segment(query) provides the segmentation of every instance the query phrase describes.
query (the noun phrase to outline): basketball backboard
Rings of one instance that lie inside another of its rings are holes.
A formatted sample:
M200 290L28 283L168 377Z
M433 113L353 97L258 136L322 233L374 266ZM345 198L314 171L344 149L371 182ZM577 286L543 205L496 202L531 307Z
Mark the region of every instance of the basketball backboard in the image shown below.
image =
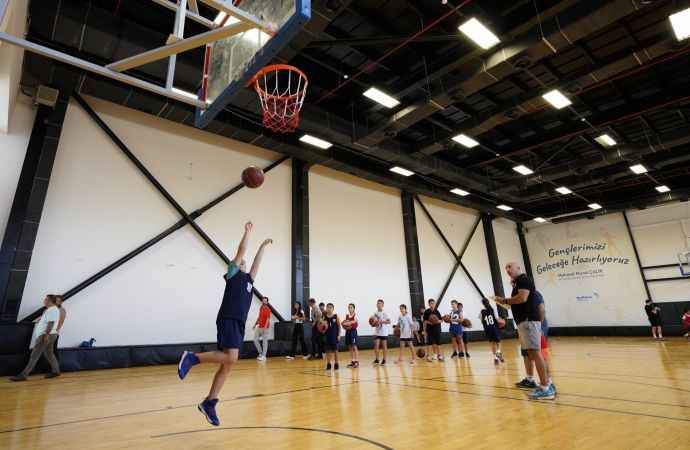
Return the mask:
M263 30L258 27L214 42L207 46L204 66L202 86L199 98L208 106L204 109L197 108L195 119L195 126L202 128L208 125L241 89L245 88L255 74L270 62L301 30L311 17L311 0L234 0L234 6L256 19L257 23L263 24ZM221 12L214 22L220 26L230 26L238 22L236 18ZM227 0L219 3L233 4Z

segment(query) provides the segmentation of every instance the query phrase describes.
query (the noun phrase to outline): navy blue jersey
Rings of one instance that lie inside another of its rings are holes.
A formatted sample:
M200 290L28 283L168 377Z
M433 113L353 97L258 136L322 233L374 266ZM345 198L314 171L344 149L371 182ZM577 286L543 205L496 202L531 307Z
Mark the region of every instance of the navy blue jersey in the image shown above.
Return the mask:
M493 327L497 322L495 315L493 310L482 309L481 312L481 318L482 324L485 330L489 327Z
M324 320L326 320L328 324L328 328L326 332L326 339L328 343L334 344L337 342L337 338L339 334L339 331L337 321L338 321L337 314L333 314L330 318L324 315Z
M240 271L236 264L231 262L228 273L224 276L226 283L222 302L217 316L217 320L226 319L234 319L245 323L249 311L253 292L253 281L250 274Z

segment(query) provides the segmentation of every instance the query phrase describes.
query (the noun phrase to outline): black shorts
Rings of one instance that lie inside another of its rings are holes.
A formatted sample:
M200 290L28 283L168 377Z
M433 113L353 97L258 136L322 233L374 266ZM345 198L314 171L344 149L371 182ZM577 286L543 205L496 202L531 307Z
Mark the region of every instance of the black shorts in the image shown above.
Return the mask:
M357 340L358 336L357 331L356 329L350 329L352 330L347 330L345 336L345 342L347 346L356 346L357 344Z
M525 349L521 348L521 356L526 357L529 355L528 351Z
M399 341L402 342L412 342L413 340L413 338L400 338Z
M649 321L652 327L658 327L662 326L661 319L660 317L652 317L654 318L649 318Z
M385 341L387 342L388 337L386 336L375 336L375 339L381 341Z
M500 332L496 327L492 325L493 326L487 326L484 331L485 331L485 335L488 341L491 342L500 342L501 338L500 336Z
M233 319L219 319L217 322L217 346L218 350L231 349L237 349L241 348L244 339L245 327L245 322Z
M434 345L441 345L441 324L437 325L427 326L427 344Z
M324 346L326 352L337 352L338 350L338 344L336 341L335 343L331 342L326 342Z

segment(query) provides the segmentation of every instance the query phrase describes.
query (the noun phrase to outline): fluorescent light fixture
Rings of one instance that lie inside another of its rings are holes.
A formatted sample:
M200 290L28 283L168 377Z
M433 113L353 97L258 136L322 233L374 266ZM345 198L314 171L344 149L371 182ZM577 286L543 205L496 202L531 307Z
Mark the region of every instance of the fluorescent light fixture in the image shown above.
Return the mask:
M504 211L511 211L513 208L509 206L502 204L500 205L498 205L497 208Z
M303 136L299 138L300 141L322 149L326 149L330 148L333 144L329 142L316 137L312 136L308 134L304 134Z
M609 135L607 134L603 134L594 139L596 140L595 141L604 146L614 146L618 143Z
M538 223L543 223L548 222L548 220L541 217L537 217L533 219L533 220Z
M478 45L486 50L500 43L499 38L479 21L475 18L472 18L460 26L459 25L459 30Z
M450 192L460 196L465 196L469 195L469 192L463 190L458 188L455 188L450 191Z
M475 140L469 137L464 134L460 134L452 138L452 140L459 143L464 146L468 148L472 148L479 145L479 143Z
M655 188L658 192L662 193L665 193L670 191L670 189L669 187L665 185L660 185L662 186L658 186Z
M597 210L602 208L602 206L600 204L596 203L592 203L588 205L589 208L593 210Z
M172 87L171 91L189 98L197 100L198 98L198 96L190 92L179 89L175 87Z
M677 13L670 15L669 18L673 29L676 36L677 40L681 41L690 37L690 7Z
M630 170L636 174L643 174L648 172L647 168L644 165L640 164L635 164L637 165L630 166Z
M567 195L572 193L572 190L564 186L563 186L556 188L555 191L563 195Z
M396 99L385 93L376 88L373 87L365 91L363 95L371 99L388 108L396 107L400 102Z
M407 177L415 174L411 171L398 166L396 166L392 168L391 167L390 171Z
M572 103L566 96L562 94L559 90L555 89L555 90L550 91L542 96L544 100L548 102L557 109L561 109L572 104Z
M530 175L534 173L531 169L523 165L520 165L513 167L513 170L523 175Z

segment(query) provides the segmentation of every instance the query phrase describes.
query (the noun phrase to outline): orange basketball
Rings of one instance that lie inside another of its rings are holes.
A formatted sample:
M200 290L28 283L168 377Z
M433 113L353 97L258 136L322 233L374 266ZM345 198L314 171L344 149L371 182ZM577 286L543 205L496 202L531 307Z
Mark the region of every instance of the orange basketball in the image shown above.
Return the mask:
M470 320L466 318L462 320L462 326L465 328L472 328L472 324Z
M322 320L319 321L317 327L318 331L323 334L324 333L327 331L328 327L328 323L327 321L322 319Z
M431 314L429 317L428 321L433 325L436 325L442 322L441 321L435 314Z
M401 332L400 327L396 325L393 329L395 337L398 337L399 339Z
M346 330L350 330L352 326L352 322L347 320L346 320L341 323L342 328Z
M370 326L375 327L379 326L378 325L378 321L376 317L375 316L371 316L369 319L369 322Z
M250 188L258 188L263 184L264 180L264 174L262 169L252 166L245 169L242 173L242 180L245 185Z
M447 314L443 316L443 321L446 323L451 323L451 320L450 315Z
M498 319L497 317L497 325L499 329L503 329L505 327L506 323L505 319L499 317Z
M424 349L423 348L419 348L416 353L418 358L424 358L426 355L426 353Z

